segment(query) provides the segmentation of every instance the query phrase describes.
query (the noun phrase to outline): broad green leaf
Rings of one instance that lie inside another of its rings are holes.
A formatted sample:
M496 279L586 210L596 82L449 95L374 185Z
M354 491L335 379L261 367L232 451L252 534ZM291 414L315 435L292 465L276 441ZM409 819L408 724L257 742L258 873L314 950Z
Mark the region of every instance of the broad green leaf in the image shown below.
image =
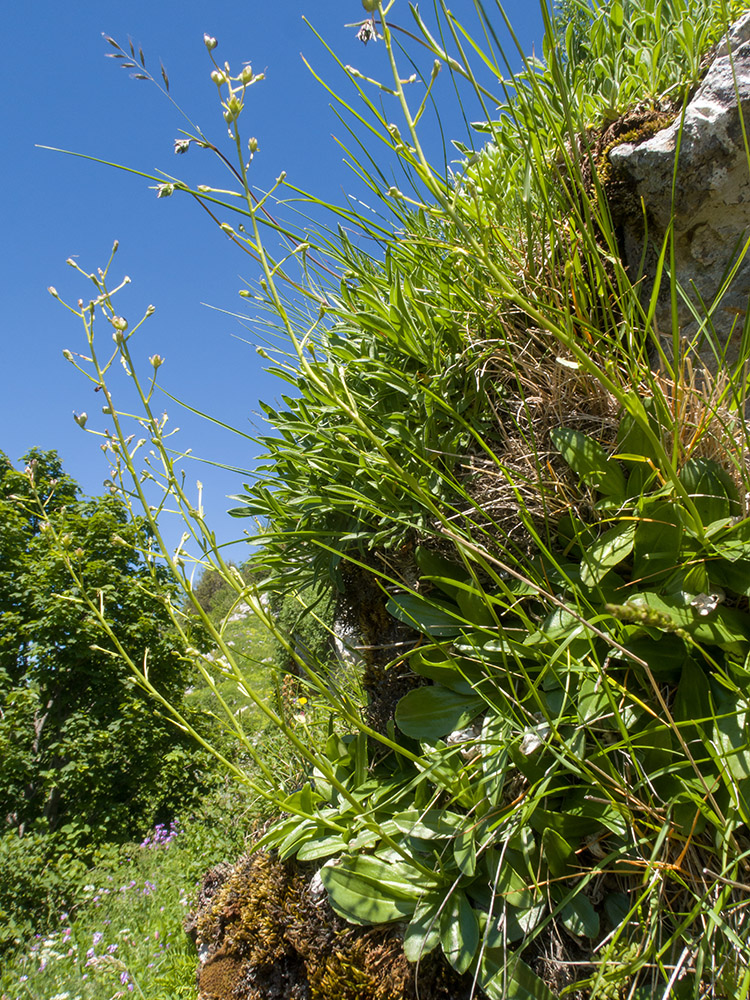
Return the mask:
M415 553L415 560L422 576L432 582L449 597L456 600L461 590L457 583L466 583L469 579L469 572L462 566L453 562L423 546L417 546Z
M460 974L466 971L474 958L479 942L479 926L476 912L464 892L457 888L450 895L440 916L440 939L443 952L450 965Z
M641 495L647 482L655 476L654 468L658 465L658 457L652 443L641 424L627 411L622 417L618 431L618 458L630 471L627 481L627 492L630 497L637 497ZM643 407L648 412L651 408L652 400L643 400ZM658 434L658 426L653 417L649 415L649 421Z
M396 708L395 719L400 730L407 736L432 742L468 725L487 704L477 696L466 696L449 690L441 686L419 687L411 691L400 700Z
M543 900L525 908L518 908L508 905L505 911L505 936L510 943L524 939L534 930L547 911L547 902Z
M656 678L678 681L685 661L689 654L684 640L672 633L659 632L654 629L650 635L642 634L626 641L623 645L636 656L646 662Z
M545 618L539 633L534 633L527 638L530 645L541 639L555 639L568 638L572 635L585 633L585 624L579 620L579 616L566 608L557 607Z
M575 851L573 845L552 828L548 828L543 831L542 840L544 855L553 878L560 878L569 874L573 871L575 863Z
M423 839L443 839L456 836L466 826L467 818L461 815L443 810L434 809L424 812L413 809L396 814L390 820L400 832Z
M310 782L306 782L300 789L285 799L281 805L281 808L286 811L294 811L301 810L308 814L313 814L315 804L321 801L321 797L318 793L314 791Z
M688 460L680 471L679 478L692 498L704 525L708 525L716 521L737 516L740 511L739 495L735 484L728 472L715 461L701 457L695 457Z
M598 583L607 572L628 557L633 550L636 527L635 523L631 521L618 524L604 533L584 555L581 576L582 583L586 586L592 586Z
M712 539L715 551L725 559L731 561L746 559L750 560L750 519L745 519L737 523L723 529Z
M604 687L608 684L606 677L584 677L580 685L576 702L576 706L579 718L585 724L597 723L601 729L602 722L606 720L607 728L611 728L614 724L611 718L612 708Z
M566 556L586 551L595 543L597 536L596 530L590 524L586 524L582 519L570 514L564 514L559 520L557 526L559 540Z
M432 951L440 942L440 921L439 912L445 898L443 892L431 892L424 895L417 905L412 918L404 934L403 946L405 956L409 962L416 962Z
M528 909L536 904L536 891L533 878L523 870L523 861L518 852L507 850L501 858L498 849L491 849L484 854L485 867L489 867L489 877L497 896L510 906L522 910Z
M608 919L611 925L616 928L626 920L632 905L627 894L619 891L606 894L604 900L604 908Z
M600 926L599 916L588 898L579 892L574 898L560 908L559 916L567 930L575 936L593 938L598 935Z
M674 503L667 501L659 501L644 505L638 520L634 537L633 558L633 580L642 580L645 586L651 586L657 574L672 570L679 565L679 554L683 533L682 521L679 509Z
M485 951L480 967L479 983L490 1000L555 1000L555 996L542 980L520 958L504 949L489 949Z
M428 600L416 594L407 592L391 596L386 605L386 610L395 618L426 634L438 637L458 636L465 623L457 607L433 598Z
M311 820L301 820L297 819L296 825L284 839L276 844L279 855L279 859L283 860L295 854L299 849L301 845L315 837L320 828L317 823Z
M476 868L476 843L473 829L469 826L460 833L453 842L453 846L454 858L459 869L466 876L471 877L475 874Z
M669 626L662 626L656 623L655 627L683 628L697 642L716 645L729 652L745 654L750 638L750 615L737 609L720 606L706 615L701 615L698 609L682 601L662 597L650 592L644 592L638 596L637 606L643 606L666 616L669 621Z
M450 658L441 649L429 649L424 652L418 651L410 658L409 664L413 672L445 687L464 695L472 695L472 688L470 684L462 675L455 659Z
M627 833L627 825L623 817L615 808L604 803L592 802L578 791L566 796L561 802L559 809L548 809L536 808L530 819L531 826L541 834L548 828L552 828L566 840L572 843L577 843L589 836L598 834L605 828L624 838Z
M301 861L307 861L330 857L340 854L347 849L348 845L340 836L335 835L319 839L317 838L303 845L297 853L297 859Z
M676 741L670 725L658 719L651 719L644 728L632 736L632 745L638 756L646 773L653 778L661 772L670 767L675 762L675 749Z
M708 563L709 576L712 586L718 585L739 595L750 596L750 560L729 561L724 559L717 562Z
M711 704L713 717L713 744L719 755L722 767L738 782L750 777L750 706L743 696L731 692L718 683L714 681L710 684Z
M386 863L367 855L360 855L353 858L347 858L334 865L327 865L320 869L320 875L327 892L331 906L337 914L350 923L361 924L387 923L404 919L412 914L425 886L419 884L418 873L414 870L414 882L410 877L413 871L394 863Z
M254 849L258 850L270 847L275 848L281 843L290 835L298 831L303 823L299 816L293 816L289 818L272 824L265 834L254 844ZM315 830L315 824L309 823L308 829Z
M680 731L685 741L693 744L692 750L697 759L703 756L698 745L702 743L703 735L703 727L711 714L710 691L709 684L704 669L692 659L688 659L684 666L672 709L672 713L676 722L681 723Z
M463 590L458 593L457 600L462 617L473 626L495 627L497 623L497 617L492 610L492 601L489 596L473 588L469 590Z
M571 469L581 477L584 482L596 489L604 496L615 499L625 499L625 479L621 468L616 461L608 456L601 444L579 431L566 428L552 430L550 435L552 442Z

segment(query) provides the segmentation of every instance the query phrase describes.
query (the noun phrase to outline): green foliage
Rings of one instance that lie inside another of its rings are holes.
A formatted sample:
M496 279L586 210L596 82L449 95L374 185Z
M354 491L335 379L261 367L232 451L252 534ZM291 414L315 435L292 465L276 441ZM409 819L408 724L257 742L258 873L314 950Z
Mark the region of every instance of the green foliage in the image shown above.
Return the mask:
M379 83L345 66L358 111L402 169L402 188L387 185L373 155L351 157L361 177L393 212L393 229L341 208L338 218L378 250L368 257L343 230L302 234L290 259L276 260L259 226L289 238L251 198L240 118L246 82L226 68L220 90L245 197L233 204L217 189L172 185L241 216L242 226L221 225L259 259L263 275L255 300L274 310L285 338L271 369L293 388L282 409L268 407L264 479L246 486L235 514L264 518L262 564L272 572L262 586L302 605L365 577L387 603L379 619L365 594L348 593L377 636L401 629L382 663L382 684L399 690L395 716L376 728L359 702L265 608L257 591L223 563L213 538L185 495L163 435L155 434L150 395L135 376L127 337L114 340L145 408L141 418L163 463L163 478L210 563L267 624L330 719L327 738L264 709L257 689L246 694L286 736L306 773L291 795L282 781L266 793L283 815L257 843L287 858L324 862L320 875L336 914L355 924L404 922L408 959L439 951L457 972L470 972L490 998L550 998L561 984L539 958L552 944L586 960L568 969L563 988L603 995L647 995L722 996L747 992L750 951L745 919L750 849L750 721L746 693L750 644L747 426L742 363L715 381L693 372L679 345L657 374L646 359L658 341L651 312L621 261L607 199L589 145L590 132L637 102L677 98L697 81L706 50L725 28L730 9L716 3L634 1L592 7L589 47L574 28L561 40L548 17L543 64L529 59L497 100L492 94L505 62L484 4L477 4L486 34L480 46L440 2L434 31L411 9L423 50L442 63L482 106L491 146L447 174L426 160L418 127L438 73L422 70L416 100L402 70L388 7L378 3L376 20L394 77ZM90 307L81 307L94 380L110 392L94 344L94 316L119 329L104 270ZM140 480L120 428L108 441L123 494ZM212 631L229 679L247 677L224 640L223 625ZM286 279L303 299L289 303L279 290ZM178 561L172 569L198 608ZM472 50L487 81L468 66ZM216 149L198 129L194 141Z
M333 617L335 602L328 590L310 588L299 592L274 591L272 610L280 633L292 640L291 648L277 640L274 644L273 659L279 676L288 673L299 674L298 658L317 664L329 664L333 657Z
M225 616L230 616L236 611L237 597L236 591L216 569L208 568L202 573L198 582L192 591L195 599L204 611L216 621L221 621ZM245 583L251 584L258 574L250 566L243 566L237 571ZM228 567L235 569L231 562Z
M129 520L123 503L114 496L80 500L78 487L63 471L56 453L35 451L26 456L26 472L16 472L3 455L0 497L4 557L0 570L0 686L3 708L0 718L0 813L4 818L0 847L0 948L13 943L31 929L43 927L55 908L64 905L81 870L88 864L97 845L130 839L194 801L205 782L205 756L157 712L136 686L113 646L105 643L97 623L84 606L57 542L70 557L105 612L116 640L145 662L164 696L180 705L187 676L187 666L162 599L173 589L162 572L158 581L163 593L154 592L152 576L138 554L143 526Z
M186 681L186 667L159 594L151 590L151 577L138 554L142 525L129 522L122 502L113 496L78 501L78 488L63 472L56 454L33 452L26 456L27 472L16 472L6 463L0 485L0 517L12 530L3 538L14 545L0 571L2 595L2 686L7 710L0 721L0 745L7 763L0 786L0 811L19 834L32 830L62 832L72 845L127 837L163 818L195 788L197 759L184 737L161 717L135 687L112 647L104 644L96 622L79 601L79 593L55 544L58 538L78 567L87 587L97 595L119 641L148 662L150 671L166 697L179 704ZM162 573L165 594L170 589Z
M4 848L0 848L0 879L27 880L30 890L22 893L24 900L36 898L50 909L45 934L34 934L33 912L18 930L29 931L21 945L5 955L0 971L0 996L9 1000L48 1000L64 994L84 1000L108 1000L119 992L159 1000L187 1000L195 997L196 950L181 929L205 870L221 862L233 860L244 849L247 833L256 818L253 804L237 790L215 788L195 813L187 814L169 828L159 827L140 844L110 845L99 852L92 868L55 850L43 866L34 849L50 851L50 838L15 838L17 849L6 870ZM60 883L65 883L66 909L62 910Z

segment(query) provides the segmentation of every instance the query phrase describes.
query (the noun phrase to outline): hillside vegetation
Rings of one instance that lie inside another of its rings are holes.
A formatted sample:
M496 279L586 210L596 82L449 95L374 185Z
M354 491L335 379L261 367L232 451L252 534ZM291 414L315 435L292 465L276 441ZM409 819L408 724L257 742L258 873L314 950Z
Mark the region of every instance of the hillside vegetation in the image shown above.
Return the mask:
M93 281L92 301L74 310L84 324L87 360L74 360L104 392L113 480L127 498L139 499L161 557L188 595L213 651L189 650L240 753L214 748L229 770L281 817L254 846L316 866L335 916L357 926L400 924L410 964L436 953L489 999L572 997L748 997L750 987L747 922L750 792L748 677L750 533L745 406L747 343L736 365L723 367L708 302L700 336L715 344L721 374L702 372L676 326L667 351L650 302L620 260L611 172L599 139L619 121L646 135L678 115L737 8L711 0L633 0L590 5L567 0L548 21L543 53L512 76L497 40L503 10L477 0L474 26L462 25L440 0L429 23L400 0L366 0L361 68L341 67L347 91L333 95L351 132L349 159L383 214L361 216L351 204L330 211L330 225L295 234L274 220L275 204L291 193L284 178L259 202L251 190L255 141L242 118L246 91L261 78L218 61L216 39L205 39L229 140L220 145L198 130L183 142L219 152L237 192L161 182L161 196L188 194L209 204L226 234L257 258L262 276L246 297L269 314L279 333L269 366L290 388L279 407L266 406L263 467L237 498L236 516L261 519L257 577L251 581L227 564L184 483L154 399L160 357L142 381L130 351L140 325L118 315L112 261ZM191 589L189 559L162 544L149 479L182 511L191 544L274 635L289 659L301 711L291 715L257 691L227 638L228 619L212 620ZM280 624L266 595L291 597L322 628L354 635L362 658L361 691L322 649L305 648ZM477 125L458 147L459 162L428 161L421 133L453 86ZM285 784L222 689L231 680L305 769ZM133 428L113 397L107 375L112 339L144 407ZM658 281L676 304L668 238L658 256ZM144 479L130 433L156 449ZM237 962L270 960L256 940ZM375 80L376 69L375 52L387 54L390 77ZM175 630L184 630L185 607L168 601ZM130 667L147 689L151 682L133 659Z

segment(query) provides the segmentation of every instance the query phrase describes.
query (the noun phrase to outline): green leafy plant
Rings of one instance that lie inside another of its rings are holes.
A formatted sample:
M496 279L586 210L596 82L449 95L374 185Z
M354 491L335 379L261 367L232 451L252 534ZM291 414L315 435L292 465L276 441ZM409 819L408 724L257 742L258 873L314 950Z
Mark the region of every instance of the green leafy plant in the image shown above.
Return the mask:
M694 366L676 326L671 360L660 348L652 320L661 284L677 302L668 242L660 251L653 296L646 302L620 259L605 164L592 150L612 119L644 101L657 117L675 115L734 11L721 3L637 2L588 7L590 47L572 30L561 39L548 9L543 62L529 59L510 77L488 6L477 2L481 43L438 1L432 29L414 7L409 30L392 20L395 3L368 3L368 24L385 46L392 77L383 82L338 63L354 96L333 95L401 170L399 186L384 182L385 172L352 125L351 163L393 217L392 228L342 207L335 216L378 250L369 254L334 226L293 235L269 213L286 180L258 201L251 193L241 119L246 88L259 78L214 62L215 39L205 39L237 163L229 166L239 191L159 181L159 195L188 193L227 218L221 229L258 259L262 278L247 296L276 315L282 337L270 367L293 388L282 409L267 407L266 461L233 512L262 518L264 581L256 586L231 571L183 484L177 457L152 406L158 378L140 382L131 349L132 332L116 311L106 269L94 278L95 296L76 311L85 328L88 354L75 362L103 390L114 430L105 441L119 489L142 502L157 547L221 655L221 669L289 740L305 772L299 788L279 787L226 702L227 723L267 780L251 783L283 815L258 842L286 858L322 862L320 877L336 913L355 924L405 922L404 952L414 962L437 949L490 998L540 998L586 990L590 996L748 996L746 928L750 754L745 692L748 656L746 355L716 378ZM307 694L330 716L325 742L264 705L225 639L224 624L210 621L192 592L183 556L165 547L143 483L149 479L180 507L202 564L216 569L267 625L298 669ZM264 591L303 594L311 585L353 602L374 701L393 684L395 712L386 720L339 683L326 664L301 653L260 600ZM485 149L463 143L456 170L428 161L420 134L441 66L481 109ZM144 408L136 423L155 449L142 476L106 374L119 357ZM433 65L405 78L396 37L409 34ZM102 320L114 331L115 350L100 357L93 327ZM197 129L181 141L220 153L221 149ZM721 354L711 319L722 290L699 320ZM195 652L207 684L217 691L215 667Z

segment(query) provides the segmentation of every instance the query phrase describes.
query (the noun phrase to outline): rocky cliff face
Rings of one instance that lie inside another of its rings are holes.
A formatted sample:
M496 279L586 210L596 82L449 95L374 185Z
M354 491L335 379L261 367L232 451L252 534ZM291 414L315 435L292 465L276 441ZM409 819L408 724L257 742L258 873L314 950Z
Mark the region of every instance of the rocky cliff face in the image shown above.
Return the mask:
M623 254L634 278L643 275L644 303L648 303L654 284L658 259L674 213L675 277L688 301L680 300L678 316L683 337L698 338L697 350L709 367L716 367L713 352L701 335L708 315L729 363L736 359L750 294L750 254L745 254L750 235L750 13L735 24L718 49L704 81L675 122L644 142L619 144L608 154L616 176L627 184L634 195L634 208L624 222ZM669 278L666 269L660 288L655 317L661 339L671 343L672 333ZM735 266L738 270L728 291L721 293L727 278Z

